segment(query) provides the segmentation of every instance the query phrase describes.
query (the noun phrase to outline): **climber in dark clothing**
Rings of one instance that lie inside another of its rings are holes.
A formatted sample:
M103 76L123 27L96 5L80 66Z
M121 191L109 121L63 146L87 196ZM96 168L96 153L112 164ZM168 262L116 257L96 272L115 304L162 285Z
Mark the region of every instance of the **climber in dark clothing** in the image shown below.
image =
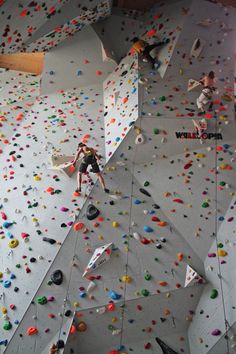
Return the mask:
M143 56L146 60L152 64L152 69L157 68L159 64L158 64L157 60L150 55L150 52L155 48L163 45L168 43L169 41L169 39L164 40L164 41L152 44L147 44L149 43L145 41L140 39L137 37L136 37L132 39L133 44L132 49L137 53Z
M87 172L88 165L92 167L92 172L96 174L102 186L104 191L109 194L109 191L105 186L104 178L103 177L100 171L100 170L99 166L97 162L100 158L100 157L93 148L89 147L85 144L83 143L79 143L78 148L79 148L77 152L76 156L73 162L74 167L81 154L83 155L83 158L81 163L79 167L78 177L78 187L76 191L81 192L82 174L88 173Z

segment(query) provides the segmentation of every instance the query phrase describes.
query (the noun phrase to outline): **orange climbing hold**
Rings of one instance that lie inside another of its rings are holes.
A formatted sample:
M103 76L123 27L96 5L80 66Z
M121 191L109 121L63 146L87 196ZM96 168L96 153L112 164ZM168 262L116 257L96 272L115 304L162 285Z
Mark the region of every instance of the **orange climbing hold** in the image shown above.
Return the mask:
M177 257L178 261L182 261L184 256L183 253L177 253Z
M87 330L87 326L85 322L81 321L78 325L78 331L81 332L85 332Z
M74 325L72 325L70 329L70 334L72 334L76 333L76 326Z
M86 226L82 223L77 223L75 224L74 225L74 231L79 231L81 230Z
M27 335L30 336L34 335L38 333L38 329L35 327L29 327L27 330Z
M164 281L159 281L159 285L164 287L168 285L168 283Z
M158 226L163 227L167 226L167 222L165 221L161 221L157 223Z

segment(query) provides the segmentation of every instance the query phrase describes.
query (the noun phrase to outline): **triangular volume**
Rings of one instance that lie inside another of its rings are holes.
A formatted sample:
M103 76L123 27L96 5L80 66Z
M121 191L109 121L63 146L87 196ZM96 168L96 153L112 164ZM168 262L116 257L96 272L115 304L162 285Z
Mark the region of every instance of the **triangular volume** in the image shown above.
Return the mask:
M93 255L84 271L83 276L84 277L99 267L103 264L107 262L110 258L112 252L112 248L113 244L111 243L105 245L100 247L95 250Z
M199 90L202 86L202 84L200 82L193 79L189 79L188 84L188 89L187 87L188 92L190 91L194 91Z
M197 273L191 266L187 265L185 280L185 284L184 287L191 286L189 285L197 284L201 283L201 284L205 282L204 278Z
M101 43L102 53L102 58L103 62L115 62L113 63L117 64L112 54L108 49L103 46L103 43Z
M52 155L49 157L49 161L51 165L50 169L53 170L58 170L62 172L69 177L71 177L75 171L75 167L73 166L72 161L74 160L74 156L56 155Z
M162 350L162 353L165 354L178 354L177 352L172 349L160 339L157 336L155 339L156 341L159 345Z

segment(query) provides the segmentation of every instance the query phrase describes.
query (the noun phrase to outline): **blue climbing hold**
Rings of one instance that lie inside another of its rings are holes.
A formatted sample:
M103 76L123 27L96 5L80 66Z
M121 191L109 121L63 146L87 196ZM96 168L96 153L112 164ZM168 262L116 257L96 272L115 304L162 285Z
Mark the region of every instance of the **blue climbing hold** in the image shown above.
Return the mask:
M141 204L141 201L137 199L135 201L134 199L134 204L138 205Z
M108 294L111 299L114 300L119 300L121 297L121 295L112 290L109 290Z
M11 281L7 280L3 282L3 287L5 288L9 288L11 285Z
M150 226L146 225L145 225L143 229L144 229L145 232L150 233L154 231Z

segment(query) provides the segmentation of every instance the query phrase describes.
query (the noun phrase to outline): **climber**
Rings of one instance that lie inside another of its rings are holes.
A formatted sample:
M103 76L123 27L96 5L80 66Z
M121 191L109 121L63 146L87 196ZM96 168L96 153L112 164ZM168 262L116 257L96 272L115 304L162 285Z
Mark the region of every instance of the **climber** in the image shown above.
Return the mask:
M50 348L49 354L50 352L50 354L54 354L58 353L58 347L53 343Z
M104 179L101 173L97 162L100 158L100 157L93 148L89 147L85 144L83 143L79 143L77 152L75 158L72 163L74 167L76 163L80 156L83 155L82 161L79 167L79 171L77 176L78 182L78 187L75 191L79 192L81 191L82 175L87 173L87 169L89 165L91 165L93 174L94 173L96 173L104 191L109 194L109 189L106 188L105 185Z
M163 45L168 43L170 40L168 39L164 40L164 41L152 44L150 44L147 42L138 38L139 37L134 37L132 40L133 44L132 49L137 53L143 56L148 62L152 64L152 69L156 69L159 68L160 64L157 60L150 55L150 52L155 48Z
M214 87L215 83L215 75L214 71L210 71L209 74L204 76L199 82L203 85L203 89L200 95L197 99L196 101L198 109L199 109L203 112L205 112L206 106L210 103L212 96L213 92L217 89Z

